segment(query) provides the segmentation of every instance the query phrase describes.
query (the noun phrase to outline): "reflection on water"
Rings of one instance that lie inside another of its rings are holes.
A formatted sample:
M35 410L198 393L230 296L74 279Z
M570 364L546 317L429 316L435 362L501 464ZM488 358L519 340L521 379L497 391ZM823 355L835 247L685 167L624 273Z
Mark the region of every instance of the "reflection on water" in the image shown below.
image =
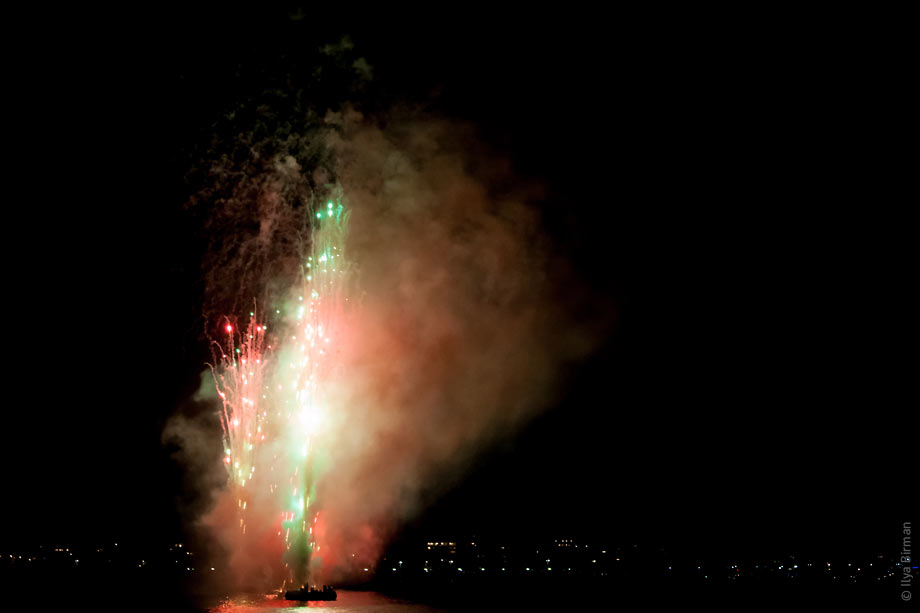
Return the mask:
M212 613L253 613L265 611L276 613L287 611L302 611L308 608L332 609L337 613L359 612L364 613L394 613L398 612L423 613L434 613L439 610L427 606L391 598L372 592L337 590L337 601L320 601L304 603L289 601L275 595L242 595L226 599L208 611Z

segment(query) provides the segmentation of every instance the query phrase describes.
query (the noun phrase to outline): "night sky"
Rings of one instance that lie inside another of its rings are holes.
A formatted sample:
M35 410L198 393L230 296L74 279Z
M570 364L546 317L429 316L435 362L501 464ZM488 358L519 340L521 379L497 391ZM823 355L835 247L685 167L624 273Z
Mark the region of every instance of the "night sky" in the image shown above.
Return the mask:
M523 429L485 454L414 525L415 531L539 533L745 551L889 547L908 511L909 438L917 413L899 390L907 375L904 315L907 290L906 200L896 185L906 166L897 152L899 114L879 101L898 98L884 58L897 55L896 42L869 50L810 18L782 28L742 17L729 29L705 15L420 16L426 25L332 22L308 13L147 14L139 10L115 19L102 15L12 16L7 27L23 33L21 44L9 45L4 106L6 151L5 296L7 369L2 540L22 544L119 538L155 543L183 534L179 507L198 504L160 438L165 421L197 387L208 349L202 339L200 258L205 243L183 205L192 190L187 175L227 110L268 88L306 79L319 47L348 36L374 69L374 90L352 95L370 105L407 104L478 125L485 141L512 160L516 172L546 186L541 213L553 243L590 290L592 309L612 313L616 324L592 356L568 367L559 401ZM316 94L334 104L350 98L334 87Z

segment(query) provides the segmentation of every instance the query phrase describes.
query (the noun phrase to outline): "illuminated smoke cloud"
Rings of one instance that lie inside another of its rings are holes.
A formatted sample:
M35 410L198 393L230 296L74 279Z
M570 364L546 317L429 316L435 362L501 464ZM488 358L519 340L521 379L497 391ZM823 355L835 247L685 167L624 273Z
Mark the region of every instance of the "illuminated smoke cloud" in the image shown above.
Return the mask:
M514 180L508 162L480 145L471 127L403 111L376 122L349 110L327 115L324 127L302 136L294 148L324 162L311 167L283 151L266 160L258 151L286 149L249 143L255 159L219 158L212 168L213 185L197 199L208 206L212 250L205 263L210 310L224 309L228 317L217 325L215 369L226 436L222 458L231 476L204 522L225 542L240 578L267 585L286 579L300 582L307 574L280 570L280 562L309 565L309 579L316 583L345 581L376 560L392 531L430 502L421 493L447 489L473 455L505 436L553 400L561 367L590 350L599 322L573 322L563 285L578 297L578 286L545 236L535 205L541 191ZM335 271L336 304L326 299L333 286L315 277L317 259L335 249L340 269ZM341 232L330 239L331 219L332 211L343 214ZM304 343L331 339L324 355ZM263 397L247 393L247 385L269 390ZM309 554L292 556L299 547Z

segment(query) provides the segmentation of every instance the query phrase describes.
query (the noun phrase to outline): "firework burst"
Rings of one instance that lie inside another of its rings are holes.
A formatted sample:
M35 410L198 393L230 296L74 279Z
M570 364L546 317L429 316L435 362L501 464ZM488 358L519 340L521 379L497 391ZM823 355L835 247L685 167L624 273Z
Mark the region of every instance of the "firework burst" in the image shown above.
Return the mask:
M224 435L224 463L228 472L229 487L236 498L238 526L245 536L251 522L270 516L276 519L271 529L283 544L284 583L307 584L312 561L318 561L322 546L315 533L321 502L317 497L317 478L321 476L324 428L331 412L329 389L338 373L338 345L347 309L350 267L344 252L349 215L340 196L311 211L309 246L302 263L301 279L286 301L276 306L266 319L254 308L244 331L237 330L232 320L225 319L222 341L214 343L215 364L211 368L222 404L220 417ZM259 526L259 532L265 533L268 526ZM258 513L251 512L254 505L260 506ZM266 320L271 320L271 337Z

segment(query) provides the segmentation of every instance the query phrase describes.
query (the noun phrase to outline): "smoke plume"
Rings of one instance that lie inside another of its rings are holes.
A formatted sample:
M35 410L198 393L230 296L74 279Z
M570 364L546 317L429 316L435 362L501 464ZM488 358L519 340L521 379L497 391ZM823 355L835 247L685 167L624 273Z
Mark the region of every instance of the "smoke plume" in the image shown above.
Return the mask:
M212 187L197 198L195 206L206 207L211 248L205 262L208 317L221 312L235 321L256 302L263 310L293 299L305 249L309 247L310 203L336 190L350 209L347 256L352 267L348 303L337 344L335 375L327 383L327 410L321 425L321 450L315 465L316 501L321 514L313 537L321 547L312 560L311 579L318 583L347 581L376 560L392 532L431 503L430 494L448 489L473 456L505 437L554 400L562 367L589 351L602 327L595 321L575 321L579 287L547 235L539 207L542 191L513 177L510 162L482 145L471 126L403 110L372 119L348 109L327 115L322 125L306 134L266 143L241 137L247 155L226 155L216 160L211 168ZM249 512L255 519L263 508L272 516L250 520L245 536L234 521L238 500L228 491L217 489L203 521L223 540L240 575L271 582L282 553L272 504L255 499ZM207 475L221 459L217 436L212 454L194 454ZM173 422L172 433L181 433L183 423ZM278 453L268 445L263 454Z

